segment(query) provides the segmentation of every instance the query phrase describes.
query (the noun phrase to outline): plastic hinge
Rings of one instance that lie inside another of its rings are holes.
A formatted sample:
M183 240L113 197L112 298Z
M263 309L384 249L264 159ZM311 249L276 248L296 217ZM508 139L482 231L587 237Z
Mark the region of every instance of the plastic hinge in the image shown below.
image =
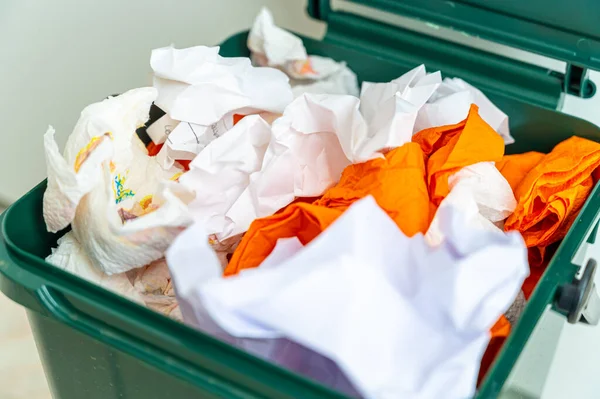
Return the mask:
M575 278L573 282L559 287L554 303L556 309L567 316L567 321L572 324L581 322L592 325L597 325L600 320L600 298L597 293L594 281L597 267L597 263L594 259L590 259L586 265L581 277L579 279Z
M590 98L595 94L596 88L593 82L588 77L588 69L583 67L570 64L567 64L566 71L563 82L563 89L565 93L585 98Z

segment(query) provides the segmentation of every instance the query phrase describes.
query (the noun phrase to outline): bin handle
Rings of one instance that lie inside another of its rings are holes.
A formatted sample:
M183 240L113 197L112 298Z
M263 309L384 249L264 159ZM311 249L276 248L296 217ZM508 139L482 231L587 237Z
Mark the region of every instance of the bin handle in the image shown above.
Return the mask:
M226 397L249 398L248 392L243 393L231 382L225 382L211 374L204 372L197 367L162 350L150 344L145 343L125 332L91 316L73 306L61 291L51 286L44 285L35 290L35 294L41 305L54 317L65 324L83 333L110 345L124 352L134 356L163 371L181 378L218 397Z

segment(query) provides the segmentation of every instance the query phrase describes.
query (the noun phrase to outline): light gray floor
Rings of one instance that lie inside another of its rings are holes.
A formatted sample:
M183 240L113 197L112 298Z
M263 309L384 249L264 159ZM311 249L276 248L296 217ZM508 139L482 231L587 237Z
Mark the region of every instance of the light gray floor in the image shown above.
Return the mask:
M2 320L0 324L0 378L0 398L5 399L47 399L51 398L40 361L24 309L0 293L0 313Z

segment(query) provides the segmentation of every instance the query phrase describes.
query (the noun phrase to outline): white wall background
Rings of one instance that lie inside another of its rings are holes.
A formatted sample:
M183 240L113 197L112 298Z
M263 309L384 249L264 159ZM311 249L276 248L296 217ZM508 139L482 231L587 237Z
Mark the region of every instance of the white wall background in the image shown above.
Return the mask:
M203 44L216 45L230 35L250 27L262 4L268 6L281 26L312 36L322 35L325 27L306 16L304 0L179 0L175 1L159 0L0 0L0 201L9 202L18 198L45 177L45 162L43 153L42 136L50 123L55 127L60 149L64 144L84 106L110 95L132 88L152 84L149 63L151 49L172 44L181 47Z

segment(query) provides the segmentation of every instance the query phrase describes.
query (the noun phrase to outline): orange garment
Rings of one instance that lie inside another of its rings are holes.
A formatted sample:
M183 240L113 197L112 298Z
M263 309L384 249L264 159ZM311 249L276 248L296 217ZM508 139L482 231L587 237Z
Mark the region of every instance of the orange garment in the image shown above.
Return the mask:
M600 144L580 137L572 137L557 145L549 154L543 157L539 163L532 168L518 185L515 191L517 206L514 212L505 222L505 231L516 230L521 233L527 246L535 251L530 258L530 266L536 266L543 262L547 246L563 238L573 222L591 191L594 184L592 174L600 165Z
M307 244L326 228L354 202L368 195L372 195L380 207L391 216L405 234L412 235L418 232L425 233L429 222L429 198L425 183L425 161L420 146L414 143L408 143L387 153L384 158L377 158L361 164L348 166L343 172L340 182L325 193L322 198L312 204L300 203L291 204L282 211L271 216L255 220L247 231L225 270L224 275L235 275L241 270L258 266L271 253L278 239L297 236L302 243Z
M477 106L473 104L466 119L458 124L431 128L423 130L413 136L412 141L419 144L425 154L429 156L427 164L427 182L432 203L437 207L450 191L448 184L448 178L462 168L466 166L485 161L500 161L504 153L504 143L502 137L479 116Z
M249 268L258 267L274 248L276 243L279 238L297 237L303 245L307 244L319 234L342 214L343 210L332 209L305 203L298 202L290 205L280 212L268 217L256 219L245 234L224 271L225 276L237 274L241 270Z
M515 192L519 184L529 172L532 169L544 158L545 154L533 151L525 153L512 155L507 155L502 158L502 160L496 163L496 167L508 182L514 192Z
M408 143L387 153L385 159L379 158L363 163L348 166L343 172L339 183L327 191L315 204L329 208L345 210L354 202L368 195L372 195L380 207L385 210L407 236L412 236L419 232L425 233L429 225L430 218L429 197L425 181L425 160L424 155L419 145L415 143Z

